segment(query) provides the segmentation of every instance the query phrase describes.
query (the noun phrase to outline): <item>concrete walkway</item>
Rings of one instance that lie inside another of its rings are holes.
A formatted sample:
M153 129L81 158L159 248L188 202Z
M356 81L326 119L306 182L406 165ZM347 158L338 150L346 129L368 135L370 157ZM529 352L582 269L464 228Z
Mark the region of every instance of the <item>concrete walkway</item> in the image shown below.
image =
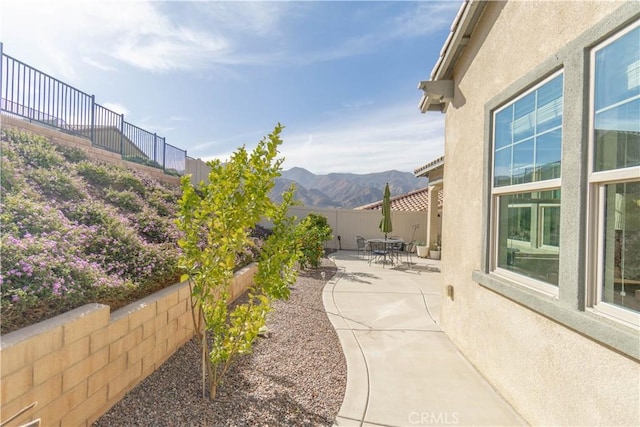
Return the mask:
M347 362L347 386L344 401L335 422L336 426L422 426L426 425L459 426L510 426L526 424L464 357L439 327L439 311L441 302L442 282L438 261L413 258L413 266L406 263L396 266L376 264L371 265L354 251L340 251L331 255L338 268L338 273L327 283L323 293L324 305L340 339Z

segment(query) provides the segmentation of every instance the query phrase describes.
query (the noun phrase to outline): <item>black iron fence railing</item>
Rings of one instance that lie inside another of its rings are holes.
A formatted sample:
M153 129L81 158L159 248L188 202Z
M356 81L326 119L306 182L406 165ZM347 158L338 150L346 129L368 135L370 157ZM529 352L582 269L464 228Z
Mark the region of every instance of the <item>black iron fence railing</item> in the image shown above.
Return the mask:
M120 154L123 159L162 169L169 174L184 175L186 170L186 151L167 144L164 138L125 121L123 114L119 114L95 102L95 97L77 89L4 53L0 42L0 111L4 114L14 115L57 128L63 131L89 139L93 146Z

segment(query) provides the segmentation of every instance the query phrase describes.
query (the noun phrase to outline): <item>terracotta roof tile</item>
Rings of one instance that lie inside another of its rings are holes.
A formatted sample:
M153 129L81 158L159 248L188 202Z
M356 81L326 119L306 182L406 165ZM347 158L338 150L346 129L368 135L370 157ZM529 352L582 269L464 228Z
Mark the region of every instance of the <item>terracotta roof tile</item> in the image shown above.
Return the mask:
M409 211L416 212L428 210L428 187L422 189L413 191L399 196L391 197L391 209L397 211ZM382 201L378 201L373 203L354 208L356 210L380 210L382 205ZM444 191L440 189L438 196L438 208L442 208L444 199Z
M426 211L428 208L428 188L422 188L424 189L416 190L399 196L391 197L391 209L397 211ZM382 201L380 201L354 208L358 210L380 210L382 205Z

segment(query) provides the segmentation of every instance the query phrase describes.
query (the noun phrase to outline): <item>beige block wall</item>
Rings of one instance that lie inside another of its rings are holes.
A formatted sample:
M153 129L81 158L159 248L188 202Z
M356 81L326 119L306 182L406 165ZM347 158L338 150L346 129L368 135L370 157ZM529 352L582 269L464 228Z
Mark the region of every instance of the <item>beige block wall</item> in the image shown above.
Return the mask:
M443 216L443 284L455 287L455 300L443 297L441 320L446 332L471 362L514 407L526 420L535 425L637 425L640 421L640 370L637 362L478 285L471 278L472 271L482 269L483 241L483 171L485 119L485 104L532 69L617 8L619 3L597 1L587 2L488 2L480 25L454 70L456 89L455 99L446 114L445 183L447 195Z
M158 292L111 314L108 305L89 304L54 318L2 336L0 344L1 422L37 400L37 406L13 421L10 425L18 425L40 417L43 426L89 426L134 387L155 370L195 334L190 309L190 291L187 283L181 283ZM231 287L230 302L243 293L252 285L257 266L252 264L237 273ZM194 360L194 369L198 369L199 361Z
M326 248L332 249L357 250L355 237L359 235L365 238L380 238L384 236L379 229L381 210L360 210L293 206L288 211L289 215L296 216L299 221L310 213L314 213L325 216L329 225L332 229L333 239L325 243ZM408 242L412 239L422 241L427 241L427 211L417 212L393 211L392 215L393 231L391 235L400 237ZM272 224L265 222L260 225L270 228ZM414 231L413 227L416 223L420 226ZM340 242L336 239L339 235L341 238Z
M46 126L3 114L0 117L0 126L4 128L30 132L45 137L54 143L84 150L89 158L97 161L119 165L138 170L145 173L158 180L177 186L180 184L180 178L175 176L165 174L162 170L137 163L123 160L120 154L112 152L92 146L89 139L76 136L62 132L54 128Z
M208 177L210 172L210 168L203 160L186 157L186 173L191 176L191 184L195 186L199 185L201 181L208 182Z

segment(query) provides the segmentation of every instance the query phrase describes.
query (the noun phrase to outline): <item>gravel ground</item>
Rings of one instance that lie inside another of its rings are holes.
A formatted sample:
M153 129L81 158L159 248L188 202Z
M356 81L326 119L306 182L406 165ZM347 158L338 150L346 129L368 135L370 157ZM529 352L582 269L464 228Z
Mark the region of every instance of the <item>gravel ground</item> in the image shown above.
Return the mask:
M189 341L155 372L131 391L96 422L95 426L331 426L343 400L346 384L346 364L338 338L324 311L322 300L322 290L327 280L335 274L336 266L324 258L321 268L301 273L288 301L275 301L267 323L270 334L268 338L259 338L255 344L253 353L237 359L230 369L213 402L201 396L200 350L195 340Z

